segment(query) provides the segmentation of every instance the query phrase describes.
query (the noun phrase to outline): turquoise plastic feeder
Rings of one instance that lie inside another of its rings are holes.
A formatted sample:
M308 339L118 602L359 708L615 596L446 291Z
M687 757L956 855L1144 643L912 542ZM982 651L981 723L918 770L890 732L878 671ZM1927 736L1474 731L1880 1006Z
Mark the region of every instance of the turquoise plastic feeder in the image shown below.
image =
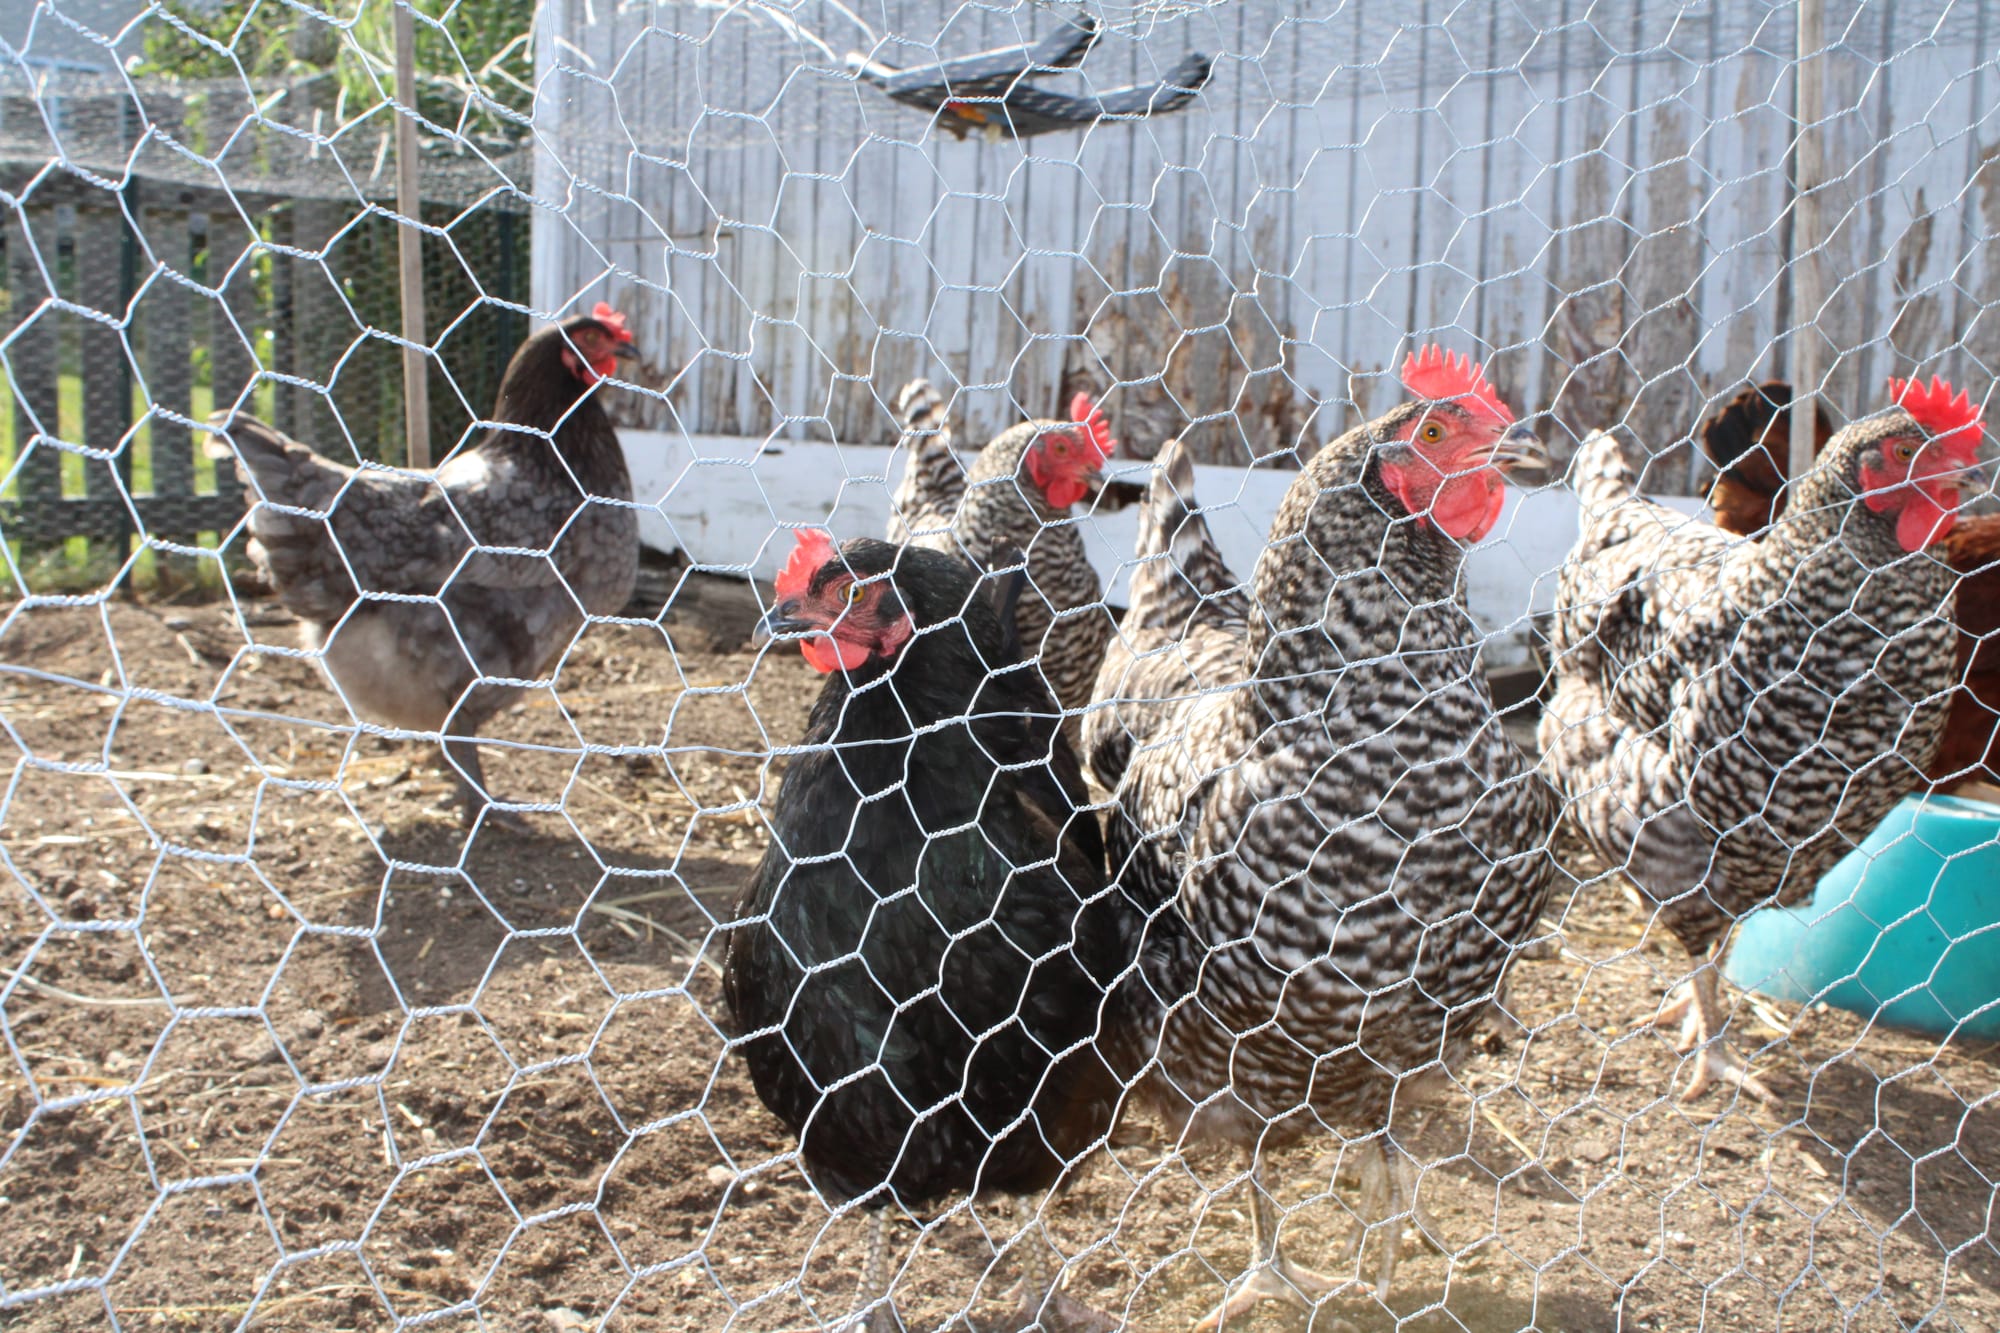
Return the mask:
M1792 908L1763 908L1743 921L1722 969L1736 985L1779 999L1805 1003L1820 1001L1898 1027L2000 1040L2000 806L1946 796L1907 797L1860 846L1824 876L1812 898Z

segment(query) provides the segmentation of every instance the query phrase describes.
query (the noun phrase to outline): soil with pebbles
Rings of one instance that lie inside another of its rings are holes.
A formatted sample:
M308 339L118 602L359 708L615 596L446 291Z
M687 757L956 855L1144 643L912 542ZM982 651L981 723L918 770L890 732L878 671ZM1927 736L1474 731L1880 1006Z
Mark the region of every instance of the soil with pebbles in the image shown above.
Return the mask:
M797 1329L851 1319L869 1234L861 1218L828 1214L726 1050L716 980L720 924L764 841L759 809L776 788L768 751L796 739L817 682L792 652L756 653L698 623L594 628L547 687L496 723L487 771L500 794L546 802L527 835L459 829L435 747L356 732L275 607L118 604L17 612L0 627L0 706L12 759L0 813L0 1326L17 1329L154 1328L377 1329L429 1315L460 1329ZM1445 1254L1410 1243L1386 1305L1359 1283L1321 1308L1317 1328L1505 1329L2000 1328L2000 1257L1993 1248L2000 1127L1994 1050L1870 1028L1846 1013L1738 1002L1731 1038L1783 1097L1775 1109L1712 1094L1680 1105L1685 1061L1646 1021L1686 960L1607 879L1551 907L1564 947L1517 966L1502 1021L1465 1072L1467 1095L1410 1139ZM1044 1215L1048 1242L1070 1257L1069 1292L1144 1329L1184 1329L1217 1301L1248 1255L1242 1163L1224 1152L1171 1153L1151 1126L1138 1122ZM1009 1210L960 1206L923 1231L904 1221L890 1232L895 1307L910 1328L1005 1327L1021 1254L991 1257L1016 1227ZM1354 1189L1331 1137L1273 1157L1287 1247L1297 1261L1347 1273ZM1232 1328L1303 1329L1305 1315L1268 1304Z

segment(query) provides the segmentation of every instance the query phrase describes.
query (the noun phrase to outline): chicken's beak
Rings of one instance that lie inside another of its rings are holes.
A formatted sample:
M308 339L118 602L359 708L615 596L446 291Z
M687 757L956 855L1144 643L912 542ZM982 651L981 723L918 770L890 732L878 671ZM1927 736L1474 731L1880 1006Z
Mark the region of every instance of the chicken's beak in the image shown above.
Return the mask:
M1495 443L1489 455L1489 463L1504 474L1522 468L1546 468L1552 463L1546 446L1526 423L1515 423Z
M615 343L611 353L616 360L628 360L636 358L638 354L636 347L629 341Z
M819 628L815 623L800 616L798 600L786 599L775 604L767 614L760 619L753 632L753 642L759 643L782 637L792 637L811 632Z

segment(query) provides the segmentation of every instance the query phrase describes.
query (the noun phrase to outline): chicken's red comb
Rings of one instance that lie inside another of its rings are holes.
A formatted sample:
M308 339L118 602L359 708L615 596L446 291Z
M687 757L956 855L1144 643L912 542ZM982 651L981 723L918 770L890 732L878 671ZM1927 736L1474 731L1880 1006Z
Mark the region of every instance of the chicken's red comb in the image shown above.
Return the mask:
M1438 345L1430 345L1406 358L1401 374L1401 382L1414 396L1435 401L1457 401L1468 410L1488 415L1502 424L1511 424L1515 418L1483 375L1483 366L1471 362L1469 356L1447 353Z
M1954 393L1950 383L1934 375L1928 389L1920 381L1890 378L1888 384L1891 396L1960 464L1971 464L1983 433L1981 409L1973 405L1967 392Z
M601 301L595 304L591 314L592 320L608 329L619 343L632 343L633 337L626 325L626 316L607 303Z
M836 549L829 533L819 529L798 529L795 548L775 580L775 592L782 599L803 595L807 590L815 573L829 560L836 557Z
M1073 397L1070 407L1070 417L1072 421L1086 426L1091 445L1101 460L1109 459L1116 451L1119 442L1112 437L1106 415L1088 393L1079 392Z

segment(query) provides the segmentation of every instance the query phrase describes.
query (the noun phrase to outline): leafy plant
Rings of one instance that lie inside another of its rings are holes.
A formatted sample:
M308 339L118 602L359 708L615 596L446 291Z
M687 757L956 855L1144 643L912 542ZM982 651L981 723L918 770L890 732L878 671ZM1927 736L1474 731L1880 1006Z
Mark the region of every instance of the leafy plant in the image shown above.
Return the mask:
M344 121L373 111L394 93L394 0L332 0L333 8L321 9L292 0L158 0L145 25L141 55L129 63L132 73L194 80L238 77L257 83L293 81L331 75L337 87L336 121ZM418 108L429 121L457 135L520 138L532 102L534 0L415 0Z

